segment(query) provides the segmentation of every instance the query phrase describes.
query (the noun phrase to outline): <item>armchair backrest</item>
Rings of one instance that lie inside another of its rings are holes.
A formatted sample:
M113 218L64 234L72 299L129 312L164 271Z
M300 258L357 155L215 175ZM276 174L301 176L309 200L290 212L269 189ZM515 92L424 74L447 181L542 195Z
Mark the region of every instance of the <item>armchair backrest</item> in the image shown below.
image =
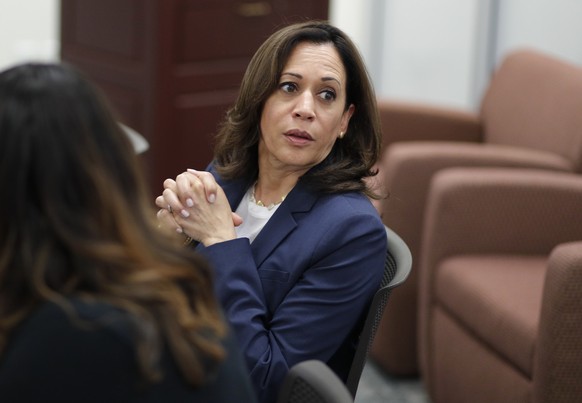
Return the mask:
M521 147L554 153L562 157L570 163L574 172L582 172L582 67L532 50L520 49L507 55L493 76L481 105L481 114L484 131L484 142Z

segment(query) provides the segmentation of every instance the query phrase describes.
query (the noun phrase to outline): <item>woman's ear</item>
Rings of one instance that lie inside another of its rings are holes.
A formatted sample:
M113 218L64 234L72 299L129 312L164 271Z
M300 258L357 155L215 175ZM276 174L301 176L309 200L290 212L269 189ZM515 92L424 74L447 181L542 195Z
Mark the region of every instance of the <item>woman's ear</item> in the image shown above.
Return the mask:
M343 138L345 135L347 131L349 124L349 122L355 110L355 106L351 103L350 105L344 112L341 119L340 131L339 138Z

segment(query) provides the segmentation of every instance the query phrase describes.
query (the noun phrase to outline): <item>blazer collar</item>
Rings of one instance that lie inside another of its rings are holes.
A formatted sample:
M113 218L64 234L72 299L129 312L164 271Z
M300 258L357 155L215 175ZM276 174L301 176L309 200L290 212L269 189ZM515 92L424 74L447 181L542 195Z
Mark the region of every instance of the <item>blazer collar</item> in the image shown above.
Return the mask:
M317 194L305 185L300 180L281 204L251 245L256 264L259 266L284 239L291 232L296 228L297 224L295 216L310 211L313 207L318 198ZM237 180L222 182L221 184L233 211L235 211L246 192L253 183L246 180Z

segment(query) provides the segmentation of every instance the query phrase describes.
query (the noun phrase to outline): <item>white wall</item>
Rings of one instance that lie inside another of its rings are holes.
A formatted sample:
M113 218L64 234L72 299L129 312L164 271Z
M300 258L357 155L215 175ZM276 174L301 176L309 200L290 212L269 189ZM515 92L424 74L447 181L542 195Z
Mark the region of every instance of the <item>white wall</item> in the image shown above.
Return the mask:
M383 76L380 81L379 93L408 100L450 104L460 106L471 103L469 88L473 77L473 50L476 42L477 0L442 0L429 2L425 0L396 0L388 2L385 17L386 25L382 64Z
M563 58L577 64L582 64L582 1L578 0L512 0L504 2L500 0L500 14L496 55L498 60L508 51L515 47L527 46L536 48Z
M472 110L477 108L492 70L503 55L517 47L528 46L549 52L582 66L582 0L367 0L361 4L352 0L330 0L332 11L330 20L351 35L362 51L370 70L378 95L407 101L424 102Z
M437 1L419 0L367 0L363 3L346 0L331 0L330 21L349 34L359 46L366 61L378 95L412 101L418 101L464 107L472 104L474 96L471 86L476 79L477 72L475 64L476 54L475 45L481 41L482 27L479 23L483 10L480 0L441 0Z
M383 12L385 4L385 0L330 0L329 19L333 24L339 27L349 35L358 47L366 64L375 87L379 88L382 75L381 51L384 35L384 24L382 24Z
M32 60L54 60L58 59L59 48L58 44L59 28L59 0L0 0L0 70L17 63Z

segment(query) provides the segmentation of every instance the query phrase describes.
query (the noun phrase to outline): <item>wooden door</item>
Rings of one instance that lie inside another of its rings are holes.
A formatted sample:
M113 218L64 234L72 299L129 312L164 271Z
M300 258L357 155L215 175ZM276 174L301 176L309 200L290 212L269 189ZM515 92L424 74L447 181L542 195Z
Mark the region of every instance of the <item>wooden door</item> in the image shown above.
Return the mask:
M328 0L276 0L262 1L208 0L61 0L61 58L79 67L103 89L120 115L120 120L142 133L150 143L150 150L143 155L153 193L158 195L164 178L174 177L188 167L203 169L212 159L213 136L222 117L237 95L239 84L250 59L260 44L276 29L290 22L308 19L327 19Z

